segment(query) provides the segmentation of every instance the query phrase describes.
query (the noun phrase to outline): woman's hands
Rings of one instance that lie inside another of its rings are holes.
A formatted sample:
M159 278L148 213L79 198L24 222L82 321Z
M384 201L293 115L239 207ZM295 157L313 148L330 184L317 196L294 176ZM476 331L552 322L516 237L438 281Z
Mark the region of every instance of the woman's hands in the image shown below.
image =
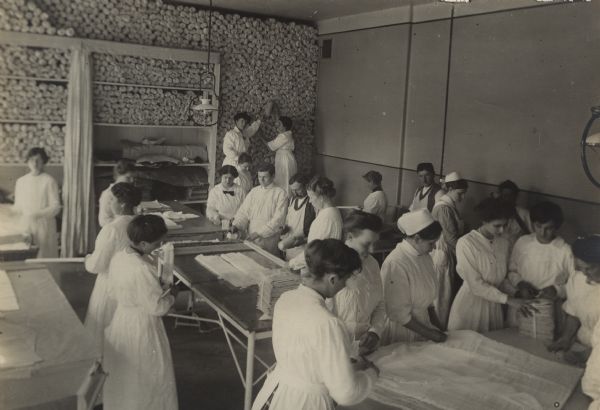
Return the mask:
M531 305L532 301L524 299L512 297L509 296L507 300L507 304L515 309L525 317L531 317L535 313L540 313L537 309Z

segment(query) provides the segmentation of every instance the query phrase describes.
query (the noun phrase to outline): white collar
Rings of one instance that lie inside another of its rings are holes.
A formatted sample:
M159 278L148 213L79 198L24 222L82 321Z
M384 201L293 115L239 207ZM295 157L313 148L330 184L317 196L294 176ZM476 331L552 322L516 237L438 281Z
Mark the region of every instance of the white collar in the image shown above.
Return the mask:
M404 240L398 244L397 247L401 249L411 256L421 256L418 252L407 240Z

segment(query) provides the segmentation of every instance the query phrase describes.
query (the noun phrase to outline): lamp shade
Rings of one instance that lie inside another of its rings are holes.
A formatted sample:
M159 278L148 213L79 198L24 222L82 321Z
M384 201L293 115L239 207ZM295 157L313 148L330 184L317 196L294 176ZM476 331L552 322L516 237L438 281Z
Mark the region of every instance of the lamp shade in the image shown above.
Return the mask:
M586 138L585 143L588 146L595 147L600 146L600 133L596 133L591 135Z

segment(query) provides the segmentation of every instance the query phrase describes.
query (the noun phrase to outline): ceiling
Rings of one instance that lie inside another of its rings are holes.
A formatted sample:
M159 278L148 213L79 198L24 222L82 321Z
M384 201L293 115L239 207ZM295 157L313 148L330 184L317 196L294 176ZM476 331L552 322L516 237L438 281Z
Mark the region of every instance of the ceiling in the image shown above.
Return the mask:
M439 0L213 0L213 7L220 9L225 9L248 13L280 17L299 20L316 21L349 15L393 8L410 5L431 3ZM186 3L191 5L208 6L210 0L177 0L177 3Z

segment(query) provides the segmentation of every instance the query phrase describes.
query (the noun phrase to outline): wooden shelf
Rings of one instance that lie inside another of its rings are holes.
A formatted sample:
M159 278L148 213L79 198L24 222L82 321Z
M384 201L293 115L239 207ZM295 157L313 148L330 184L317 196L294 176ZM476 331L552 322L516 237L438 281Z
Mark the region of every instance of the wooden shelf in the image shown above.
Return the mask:
M68 83L68 79L56 78L35 77L23 76L1 75L0 74L0 78L12 79L19 80L31 80L43 82L53 82Z
M168 90L191 91L212 91L212 88L208 88L202 87L199 88L195 87L171 86L152 85L140 84L124 83L112 82L98 81L94 81L94 84L103 85L123 86L127 86L143 88L165 89Z
M27 166L27 164L25 163L0 163L0 167L17 166ZM49 163L44 165L47 167L61 167L64 165L62 164Z
M194 163L190 164L175 164L172 166L183 167L210 167L210 163ZM117 164L115 163L117 162L104 162L100 163L95 163L94 166L97 167L112 167ZM147 167L147 166L140 164L135 163L136 168L137 167ZM159 169L161 168L157 168L155 169Z
M92 125L99 126L124 127L129 127L152 128L172 128L187 129L210 128L211 126L186 125L152 125L132 124L128 124L106 123L101 123L93 122L95 123Z
M35 120L15 119L0 119L0 123L12 123L19 124L17 123L30 124L57 124L64 125L67 123L64 121L42 120Z
M178 200L180 203L188 205L189 204L206 204L207 202L207 200Z

